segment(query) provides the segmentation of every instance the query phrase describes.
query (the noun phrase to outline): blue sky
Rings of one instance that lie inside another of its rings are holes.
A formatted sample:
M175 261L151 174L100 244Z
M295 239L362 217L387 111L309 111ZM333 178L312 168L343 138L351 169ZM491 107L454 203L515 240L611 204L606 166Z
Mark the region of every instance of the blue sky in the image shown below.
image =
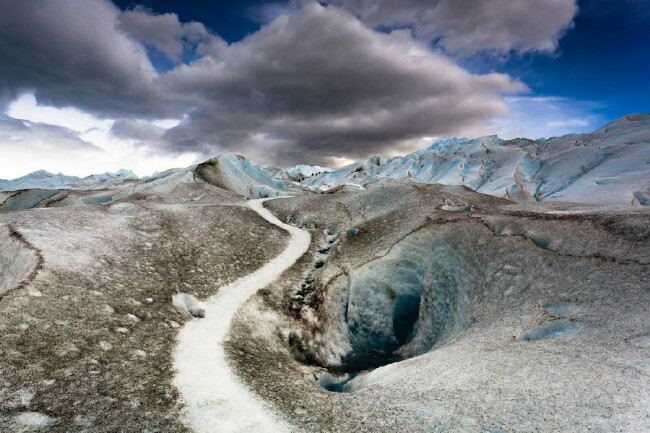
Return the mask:
M79 175L130 167L140 174L199 161L223 152L238 152L258 162L286 167L299 163L336 166L376 153L392 156L417 150L437 138L497 134L503 138L556 136L571 132L590 132L625 114L650 111L650 2L643 0L493 0L477 2L472 0L321 0L261 1L81 0L3 0L0 13L0 151L13 157L0 159L0 178L9 178L41 168Z
M566 35L561 39L558 51L552 55L527 54L520 56L512 56L503 63L482 59L467 63L470 69L480 72L492 69L518 77L537 95L557 96L566 98L582 108L584 114L594 116L597 121L609 121L634 112L648 112L650 108L650 1L617 1L589 0L579 2L579 12L575 19L575 27L567 31Z
M287 10L290 6L290 2L267 2L252 0L228 1L198 0L187 1L169 0L147 0L141 1L119 0L114 3L122 9L132 8L138 5L144 6L159 13L176 13L182 22L195 21L201 22L224 38L227 42L236 42L242 39L247 35L257 31L262 24L268 21L270 15L266 14L274 10Z

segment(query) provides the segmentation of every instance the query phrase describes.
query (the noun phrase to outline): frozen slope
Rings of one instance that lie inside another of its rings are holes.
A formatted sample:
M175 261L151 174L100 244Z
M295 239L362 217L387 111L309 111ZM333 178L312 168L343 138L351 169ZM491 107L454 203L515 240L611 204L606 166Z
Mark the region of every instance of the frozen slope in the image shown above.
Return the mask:
M246 195L255 198L269 198L284 195L285 183L279 180L272 178L258 167L252 164L249 160L242 156L233 154L223 154L198 165L194 171L195 177L206 182L241 195Z
M650 201L650 114L632 114L614 121L593 133L575 134L535 141L523 138L505 141L495 136L483 137L471 140L457 138L439 141L427 148L405 156L388 159L375 155L332 172L305 178L302 183L313 190L326 191L344 184L357 184L362 186L406 181L467 186L479 192L520 201L534 200L538 201L553 200L603 204L626 204L647 205Z
M196 202L206 199L214 199L215 195L236 196L244 196L248 198L270 198L282 196L288 193L300 193L302 188L297 183L272 177L244 157L232 154L223 154L200 164L187 167L170 169L138 180L127 177L120 181L108 182L105 174L96 176L96 184L86 183L84 187L64 180L77 178L68 177L60 178L58 183L54 183L48 174L40 184L40 188L0 191L0 211L14 211L38 208L103 204L134 197L155 197L159 200L168 201L177 201L182 191L186 195L183 201ZM9 181L15 187L28 185L14 181Z
M310 243L310 235L307 231L282 223L263 207L263 200L249 201L249 206L265 219L289 232L291 237L285 250L278 256L256 271L222 288L205 303L205 318L188 322L179 334L174 359L174 366L177 372L174 383L181 393L186 409L186 420L194 431L207 433L243 431L250 432L277 432L289 430L266 409L261 401L250 393L228 366L224 344L227 340L230 323L238 309L251 296L275 280L305 253Z

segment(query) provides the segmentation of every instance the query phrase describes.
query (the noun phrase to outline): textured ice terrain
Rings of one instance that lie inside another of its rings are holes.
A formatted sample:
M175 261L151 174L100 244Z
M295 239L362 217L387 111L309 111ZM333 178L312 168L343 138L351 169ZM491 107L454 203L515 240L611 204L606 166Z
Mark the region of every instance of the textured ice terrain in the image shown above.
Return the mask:
M321 265L322 239L313 245L313 259L302 261L269 291L259 293L233 327L232 353L240 375L262 396L276 404L299 431L400 431L435 432L536 431L568 432L622 430L636 433L648 430L648 342L650 323L647 318L647 249L650 233L647 211L561 215L546 214L553 205L537 204L525 208L472 192L435 185L387 185L351 194L312 195L268 204L278 215L298 225L340 235ZM278 322L276 334L253 331L274 318ZM470 211L446 211L447 201L472 206ZM501 229L517 223L516 232ZM277 338L283 342L285 352L278 347Z
M138 180L138 178L131 170L120 170L114 173L95 174L82 178L74 176L67 176L61 173L57 174L53 174L43 170L39 170L19 178L11 180L4 180L0 179L0 191L14 191L26 189L58 189L91 190L102 189L119 186L128 182Z
M650 205L650 114L631 114L610 123L592 133L533 140L524 137L506 141L492 135L475 139L455 138L438 141L426 148L410 154L388 159L376 154L337 170L317 166L299 165L286 170L275 167L259 167L240 155L224 154L196 166L168 171L138 180L134 174L126 170L81 178L39 171L11 181L0 180L0 191L15 191L28 188L46 190L56 189L87 190L139 188L144 184L167 182L170 176L189 173L192 181L201 180L252 198L267 198L285 195L287 189L301 190L301 186L315 192L357 191L368 185L402 182L435 183L466 186L476 191L521 202L530 201L560 201L597 204Z
M243 195L253 196L251 198L265 198L278 196L283 194L282 190L286 188L285 183L279 180L273 179L258 167L254 165L247 159L241 156L232 154L224 154L203 163L198 166L195 171L196 175L201 179L227 190Z
M628 204L602 206L537 200L512 201L459 186L394 179L359 184L346 180L320 194L304 189L275 169L260 169L241 156L223 155L205 162L103 190L84 191L32 189L0 193L0 431L146 431L439 432L549 432L618 431L647 433L650 417L650 290L650 208ZM490 139L483 155L502 152L504 165L520 146ZM592 155L602 143L557 145L561 155ZM434 150L452 160L473 142L452 139ZM368 173L400 166L376 157L354 173L369 181ZM611 132L636 143L632 125L647 119L631 117ZM553 169L562 159L547 156L548 173L571 171L575 164ZM571 185L617 158L612 156L584 171ZM567 182L552 178L538 191L547 191ZM467 178L482 176L468 158ZM639 173L639 158L622 179ZM646 149L646 144L628 144L625 149ZM451 184L457 169L444 172ZM303 182L335 174L308 176ZM421 154L433 158L433 148Z
M15 191L0 191L0 211L16 211L37 208L106 204L136 195L143 198L156 196L160 200L166 200L175 195L172 193L180 189L189 190L197 185L208 184L219 188L208 191L208 195L214 195L217 191L233 193L251 198L270 198L283 196L301 191L301 187L296 183L288 180L281 180L271 176L242 156L231 154L223 154L201 164L184 168L171 169L139 180L130 179L109 184L105 183L93 184L95 187L75 187L74 183L53 186L50 181L34 181L40 189L30 189ZM191 197L192 201L201 202L206 196L198 193Z
M291 177L300 181L306 178L319 174L332 172L332 169L319 166L298 165L291 168L286 171Z
M127 196L105 204L32 209L25 211L0 212L0 285L5 292L0 295L0 431L8 433L34 431L62 432L188 432L181 414L182 399L172 383L174 372L172 359L177 333L187 321L199 320L204 301L229 284L263 266L280 254L286 245L288 235L247 207L246 199L204 182L187 182L184 174L172 173Z
M362 185L407 181L467 186L479 192L520 201L532 200L541 201L551 200L587 203L648 205L650 198L650 114L633 114L614 121L590 134L573 134L535 141L525 138L506 140L491 136L470 140L459 138L438 141L427 148L402 157L388 158L375 155L332 172L306 177L301 184L317 191L326 191L346 183Z

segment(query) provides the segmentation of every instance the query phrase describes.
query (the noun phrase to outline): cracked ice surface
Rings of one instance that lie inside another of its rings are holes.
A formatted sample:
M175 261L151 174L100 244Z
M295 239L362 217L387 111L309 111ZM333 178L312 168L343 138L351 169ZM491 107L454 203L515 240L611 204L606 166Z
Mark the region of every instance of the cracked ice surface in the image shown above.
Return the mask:
M12 236L8 226L0 226L0 296L6 292L16 287L32 273L38 262L37 254L14 236Z

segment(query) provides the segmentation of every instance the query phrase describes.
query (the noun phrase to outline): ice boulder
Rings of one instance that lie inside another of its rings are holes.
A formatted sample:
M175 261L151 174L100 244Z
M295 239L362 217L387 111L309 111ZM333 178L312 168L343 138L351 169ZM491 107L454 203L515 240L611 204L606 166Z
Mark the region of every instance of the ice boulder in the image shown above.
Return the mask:
M261 198L272 198L286 196L286 192L277 190L272 188L265 185L251 185L250 188L250 192L249 194L250 198L258 199Z
M178 293L173 296L172 300L173 306L177 308L181 312L185 313L197 318L203 318L205 315L205 310L201 302L197 300L194 296L184 293Z

